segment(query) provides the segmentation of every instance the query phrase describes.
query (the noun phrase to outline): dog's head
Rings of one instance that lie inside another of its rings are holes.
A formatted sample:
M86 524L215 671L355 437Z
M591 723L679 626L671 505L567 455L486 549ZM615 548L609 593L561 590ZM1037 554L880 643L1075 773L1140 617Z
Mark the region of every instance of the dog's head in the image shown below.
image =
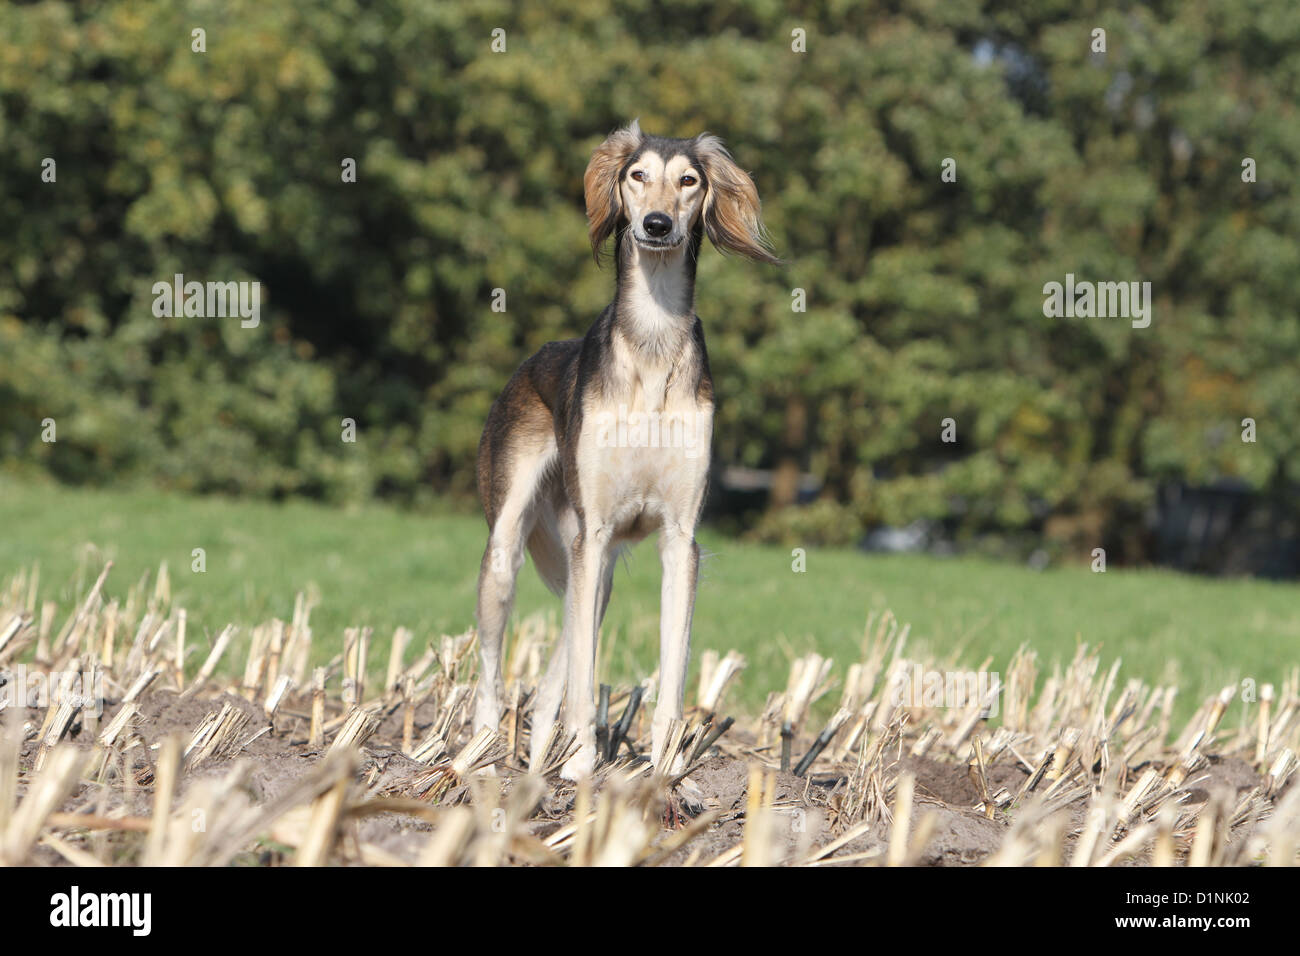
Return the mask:
M599 262L601 246L608 237L622 227L641 251L666 254L685 244L700 225L719 251L732 251L761 262L780 263L770 248L761 220L759 195L750 176L737 166L720 139L705 132L691 139L673 139L646 135L635 120L628 127L615 131L595 150L584 177L586 209L593 252Z

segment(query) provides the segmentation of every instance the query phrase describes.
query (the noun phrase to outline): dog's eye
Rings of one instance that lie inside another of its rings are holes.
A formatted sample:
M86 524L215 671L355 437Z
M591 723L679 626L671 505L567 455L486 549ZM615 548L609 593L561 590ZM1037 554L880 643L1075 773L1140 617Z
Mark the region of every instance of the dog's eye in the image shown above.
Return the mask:
M630 174L631 178L639 182L644 182L646 178L644 172L640 170L635 170Z
M698 182L697 178L688 174L681 177L680 184L685 187L693 186Z

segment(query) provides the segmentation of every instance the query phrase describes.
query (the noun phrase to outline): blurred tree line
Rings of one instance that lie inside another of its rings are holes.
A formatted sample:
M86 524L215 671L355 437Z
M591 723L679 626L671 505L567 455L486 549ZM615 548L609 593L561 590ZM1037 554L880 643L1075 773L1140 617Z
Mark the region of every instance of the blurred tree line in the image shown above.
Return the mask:
M142 478L189 491L343 499L471 494L475 445L490 402L517 363L546 340L580 335L611 296L612 269L596 270L586 247L580 178L593 145L633 116L655 133L718 132L756 180L783 268L702 255L698 296L720 400L714 451L720 464L771 470L774 488L755 532L779 540L851 542L871 528L930 518L965 539L1043 538L1062 550L1107 545L1114 559L1147 557L1141 521L1162 483L1231 480L1276 495L1300 476L1297 392L1300 196L1300 7L1290 0L1127 2L926 0L910 3L809 2L798 13L770 0L555 0L545 3L314 0L306 2L114 0L3 5L0 18L0 470L91 483ZM1045 318L1043 286L1070 273L1082 280L1152 282L1153 321ZM154 316L152 285L178 273L193 281L260 281L263 321ZM815 501L788 508L805 473L815 476ZM343 418L357 422L356 443L341 441ZM44 419L56 420L57 443L41 440ZM1256 442L1241 441L1243 418L1256 421ZM41 181L45 159L56 160L56 181Z

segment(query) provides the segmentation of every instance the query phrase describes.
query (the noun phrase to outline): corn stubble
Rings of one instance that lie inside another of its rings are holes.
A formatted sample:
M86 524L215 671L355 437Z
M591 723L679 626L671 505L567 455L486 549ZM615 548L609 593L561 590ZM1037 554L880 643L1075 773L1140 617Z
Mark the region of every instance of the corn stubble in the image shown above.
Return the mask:
M374 636L368 627L348 629L337 657L313 668L312 600L299 594L290 620L223 628L208 642L173 602L167 569L131 588L124 602L105 596L111 562L62 621L53 602L37 603L37 572L18 573L0 592L0 674L21 668L47 690L36 708L9 692L0 703L0 863L98 865L379 865L824 866L975 862L993 866L1294 865L1300 848L1300 786L1295 785L1300 736L1300 667L1234 722L1235 685L1205 701L1185 728L1171 727L1176 688L1120 680L1120 661L1103 672L1098 653L1081 645L1070 662L1044 673L1032 648L1021 647L1002 677L960 702L917 700L905 691L947 665L908 651L909 631L887 614L868 620L859 657L841 669L815 653L793 660L785 690L771 693L758 720L734 722L725 712L726 692L743 678L743 656L705 651L685 719L672 726L664 772L645 762L653 677L639 687L601 688L601 758L595 778L574 786L557 775L577 744L557 726L538 769L525 767L530 708L555 629L536 618L522 622L511 643L500 732L471 730L476 662L473 632L420 642L405 628L394 634L386 661L369 659ZM975 859L953 860L932 848L945 815L978 818L996 837ZM974 799L956 805L933 793L925 772L953 767ZM1228 760L1253 768L1253 783L1226 788L1208 770ZM260 760L291 766L275 787L254 786ZM374 838L379 820L405 835L399 846ZM175 713L202 714L185 726L159 730L158 722ZM733 767L731 791L713 785Z

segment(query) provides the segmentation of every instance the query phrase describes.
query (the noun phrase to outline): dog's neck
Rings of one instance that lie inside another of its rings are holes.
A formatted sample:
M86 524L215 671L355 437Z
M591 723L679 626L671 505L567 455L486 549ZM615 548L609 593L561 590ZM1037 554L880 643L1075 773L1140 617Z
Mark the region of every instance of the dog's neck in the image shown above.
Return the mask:
M691 332L694 321L694 288L699 239L696 235L669 252L661 253L643 249L629 236L619 242L616 252L618 271L615 304L615 326L629 344L648 355L665 357L679 350Z

